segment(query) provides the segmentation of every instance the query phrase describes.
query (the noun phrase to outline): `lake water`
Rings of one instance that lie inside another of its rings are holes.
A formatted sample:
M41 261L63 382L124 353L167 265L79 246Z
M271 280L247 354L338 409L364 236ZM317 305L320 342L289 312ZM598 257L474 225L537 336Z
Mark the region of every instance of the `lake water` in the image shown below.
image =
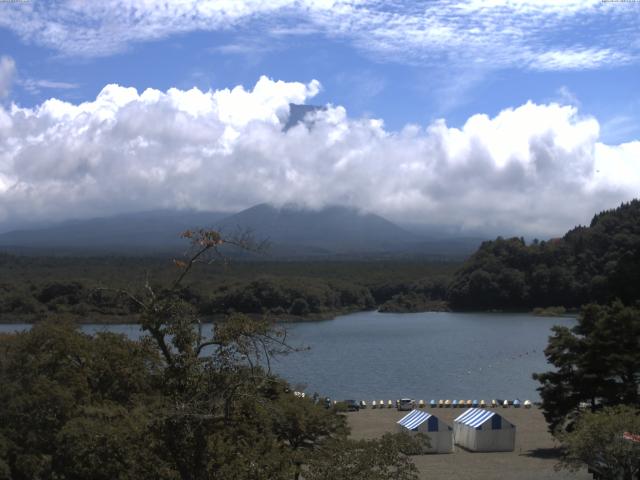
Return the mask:
M319 322L286 323L289 343L295 346L309 346L309 350L281 357L271 365L274 371L310 394L315 392L335 398L351 398L359 400L395 399L406 396L419 399L470 399L515 398L537 400L539 396L536 391L537 385L530 374L550 369L543 354L553 325L573 326L576 320L570 318L547 318L521 314L439 313L398 314L371 312L361 312ZM138 325L84 325L83 330L89 333L106 330L122 333L136 339L140 333ZM25 325L0 325L0 332L29 328Z

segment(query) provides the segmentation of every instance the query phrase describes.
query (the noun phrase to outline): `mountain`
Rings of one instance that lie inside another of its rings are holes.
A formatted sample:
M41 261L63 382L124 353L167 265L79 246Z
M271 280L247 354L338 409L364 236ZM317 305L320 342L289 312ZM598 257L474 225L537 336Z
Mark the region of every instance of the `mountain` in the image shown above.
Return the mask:
M315 210L290 207L277 208L267 204L260 204L226 218L216 223L216 227L228 235L249 230L257 240L266 240L271 243L271 254L276 255L296 256L301 255L308 256L334 254L365 254L402 251L420 241L419 237L402 229L393 223L375 214L364 214L348 208L336 206Z
M289 104L289 115L285 124L283 127L283 131L287 131L297 125L301 123L311 127L313 122L305 119L306 115L313 112L322 111L326 110L326 107L317 106L309 105Z
M45 227L17 230L0 234L0 248L16 253L87 254L110 253L141 255L174 253L186 248L187 242L179 237L183 230L197 228L215 228L230 236L249 230L256 241L267 241L270 246L267 253L269 258L323 258L333 256L377 258L381 256L408 257L425 256L455 258L467 257L479 246L481 240L470 238L429 238L410 232L375 214L365 214L346 207L334 206L316 210L288 206L277 208L267 204L260 204L232 215L218 212L199 212L188 210L162 210L132 213L92 219L67 221ZM229 250L224 252L235 256L238 252Z
M153 211L131 213L85 220L71 220L43 228L11 231L0 235L0 246L26 252L33 250L46 250L58 252L62 249L74 250L119 252L124 251L153 253L159 251L174 250L185 246L186 242L179 237L180 233L189 228L210 226L228 214L216 212L199 212L188 210L157 210Z

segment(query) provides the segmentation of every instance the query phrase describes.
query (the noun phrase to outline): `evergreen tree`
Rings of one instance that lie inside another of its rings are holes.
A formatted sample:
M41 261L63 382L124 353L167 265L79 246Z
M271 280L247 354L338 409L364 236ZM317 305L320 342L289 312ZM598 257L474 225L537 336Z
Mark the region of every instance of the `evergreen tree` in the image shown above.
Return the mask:
M556 371L534 374L534 378L542 384L538 389L542 398L544 413L552 431L569 427L585 403L593 412L602 406L624 404L637 405L640 400L640 308L626 307L619 301L608 307L591 304L584 309L577 325L572 328L555 326L545 353L549 362L556 367Z

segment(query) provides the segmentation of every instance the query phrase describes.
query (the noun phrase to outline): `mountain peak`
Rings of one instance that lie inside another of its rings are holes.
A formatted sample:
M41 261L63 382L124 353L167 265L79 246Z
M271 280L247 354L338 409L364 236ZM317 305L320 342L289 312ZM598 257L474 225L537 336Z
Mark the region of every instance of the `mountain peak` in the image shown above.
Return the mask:
M354 209L341 206L329 206L318 209L312 209L297 205L285 205L279 208L269 204L259 204L222 220L217 225L224 233L239 229L250 230L259 239L265 239L279 245L302 245L327 252L344 253L357 253L396 250L414 239L412 235L391 222L377 215L369 213L361 213Z
M344 256L415 255L464 255L474 250L478 242L461 241L455 244L455 239L431 241L409 232L378 215L359 211L353 208L335 205L315 209L296 204L275 205L262 203L232 215L222 213L181 210L159 210L148 212L134 212L108 217L68 221L43 228L8 232L0 235L0 246L7 250L22 252L67 254L88 253L92 254L111 253L141 255L182 251L187 244L179 236L182 231L193 228L215 228L227 235L249 231L257 242L268 241L271 245L268 255L277 258L314 258L338 255Z
M282 130L285 132L299 124L304 124L308 127L311 127L313 123L306 118L307 114L313 113L326 110L326 107L310 105L304 105L289 103L289 115L285 124Z

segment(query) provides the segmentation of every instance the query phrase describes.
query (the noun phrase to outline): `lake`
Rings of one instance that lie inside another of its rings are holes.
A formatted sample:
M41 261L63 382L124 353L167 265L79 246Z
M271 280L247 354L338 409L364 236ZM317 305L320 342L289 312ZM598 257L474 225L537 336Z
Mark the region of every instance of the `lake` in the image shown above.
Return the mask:
M471 399L514 398L538 400L537 385L530 374L550 369L543 354L553 325L573 326L576 321L572 318L545 318L526 314L444 313L431 312L411 314L361 312L318 322L286 323L289 342L295 346L309 346L309 350L295 353L278 359L271 364L274 371L310 394L315 392L335 398L352 398L358 400L388 400L406 396L418 399ZM140 334L138 325L86 325L81 328L88 333L105 330L123 333L135 339ZM0 332L29 328L29 325L0 325Z

